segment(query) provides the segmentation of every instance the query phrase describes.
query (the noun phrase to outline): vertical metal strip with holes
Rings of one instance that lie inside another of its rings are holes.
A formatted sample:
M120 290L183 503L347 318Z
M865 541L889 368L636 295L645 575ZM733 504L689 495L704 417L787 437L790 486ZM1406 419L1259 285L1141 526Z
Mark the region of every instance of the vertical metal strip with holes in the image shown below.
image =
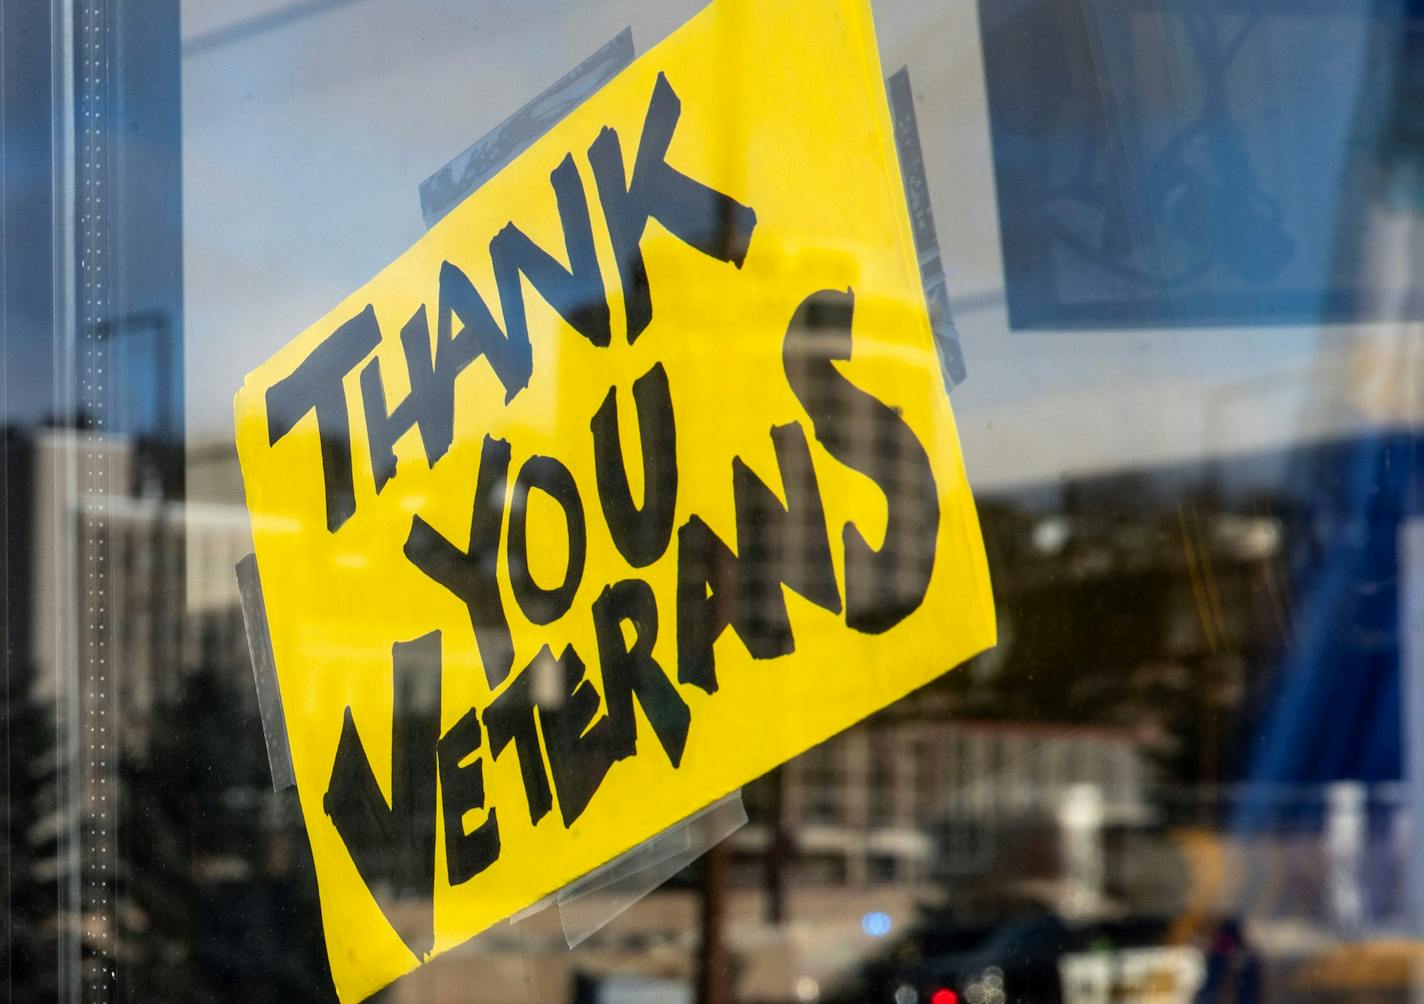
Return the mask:
M77 735L69 747L77 759L77 844L72 864L79 872L78 950L83 963L79 988L86 1003L117 1000L115 904L117 890L118 722L111 644L112 550L108 522L109 499L115 487L108 428L113 414L112 342L100 336L100 326L110 314L112 285L110 125L113 119L111 41L115 13L109 0L73 0L73 40L74 188L71 220L74 228L74 296L73 334L77 349L77 489L72 510L77 576L74 619L69 628L78 640L77 686L70 696L77 706Z

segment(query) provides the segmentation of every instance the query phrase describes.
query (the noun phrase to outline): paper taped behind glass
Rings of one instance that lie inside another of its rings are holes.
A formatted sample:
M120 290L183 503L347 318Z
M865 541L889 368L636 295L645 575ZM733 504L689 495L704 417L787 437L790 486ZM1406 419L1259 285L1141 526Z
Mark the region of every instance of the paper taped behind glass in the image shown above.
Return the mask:
M770 4L717 0L609 81L440 220L402 256L249 375L235 401L238 444L301 805L317 871L327 943L338 994L355 1000L590 872L994 643L994 619L986 562L929 314L870 12L863 0Z

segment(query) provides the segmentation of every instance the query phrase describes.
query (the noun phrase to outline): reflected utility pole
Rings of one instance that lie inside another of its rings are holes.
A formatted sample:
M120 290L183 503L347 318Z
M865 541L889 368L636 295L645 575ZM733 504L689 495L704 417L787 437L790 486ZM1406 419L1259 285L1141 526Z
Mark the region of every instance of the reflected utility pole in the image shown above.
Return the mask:
M726 842L719 842L711 848L703 858L700 923L702 935L697 964L697 1004L726 1004L729 999L727 988L728 969L723 929L725 909L726 863Z
M788 874L793 847L786 816L786 798L787 778L784 764L771 771L767 778L770 798L769 817L769 837L765 861L766 905L766 920L771 926L780 927L788 920Z

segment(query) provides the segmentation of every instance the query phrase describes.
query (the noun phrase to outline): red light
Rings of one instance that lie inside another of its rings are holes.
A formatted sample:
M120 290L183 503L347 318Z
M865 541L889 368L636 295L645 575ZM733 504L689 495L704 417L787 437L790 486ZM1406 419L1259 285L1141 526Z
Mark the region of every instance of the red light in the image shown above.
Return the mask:
M958 1004L959 998L958 994L953 990L946 988L941 988L934 991L930 998L930 1004Z

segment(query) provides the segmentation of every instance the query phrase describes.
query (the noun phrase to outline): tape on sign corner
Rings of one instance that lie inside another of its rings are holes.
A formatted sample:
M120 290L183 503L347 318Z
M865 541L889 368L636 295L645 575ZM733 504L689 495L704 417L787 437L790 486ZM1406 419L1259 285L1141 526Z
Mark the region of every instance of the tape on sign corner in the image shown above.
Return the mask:
M272 642L255 554L248 554L235 565L241 607L251 660L260 716L266 744L274 792L295 786L295 776L276 673Z
M509 917L506 923L512 927L542 912L552 906L556 905L558 892L547 895Z
M741 793L738 789L567 886L555 895L567 944L570 949L575 948L716 845L746 824L748 819Z
M894 134L909 211L914 242L933 335L947 389L952 389L966 379L967 371L959 334L953 318L948 295L947 285L930 198L908 67L903 67L885 80L892 114Z
M455 157L420 185L419 192L423 220L427 229L433 226L613 77L633 61L635 53L631 26L626 28L577 66Z

